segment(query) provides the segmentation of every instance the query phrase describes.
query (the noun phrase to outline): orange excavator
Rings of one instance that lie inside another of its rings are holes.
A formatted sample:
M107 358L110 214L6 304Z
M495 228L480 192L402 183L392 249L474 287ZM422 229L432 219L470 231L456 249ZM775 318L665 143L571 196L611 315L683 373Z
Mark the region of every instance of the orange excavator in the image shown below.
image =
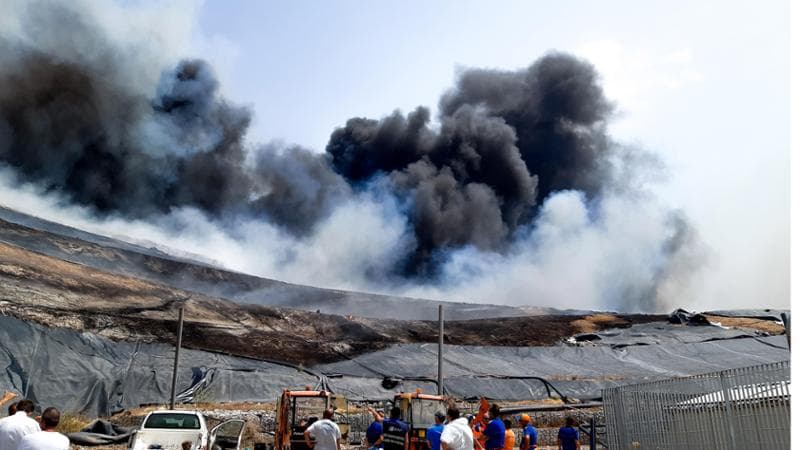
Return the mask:
M400 407L401 413L401 419L409 425L410 450L428 450L427 441L427 429L435 423L435 419L434 415L437 411L444 413L447 408L446 404L447 398L443 396L436 395L422 394L420 389L413 393L399 393L394 396L394 406Z
M329 408L334 409L335 421L339 427L343 438L346 442L349 431L349 424L346 416L342 414L347 410L347 399L328 391L302 390L291 390L285 389L277 402L276 425L274 450L309 450L304 438L304 433L310 424L322 417L324 411Z

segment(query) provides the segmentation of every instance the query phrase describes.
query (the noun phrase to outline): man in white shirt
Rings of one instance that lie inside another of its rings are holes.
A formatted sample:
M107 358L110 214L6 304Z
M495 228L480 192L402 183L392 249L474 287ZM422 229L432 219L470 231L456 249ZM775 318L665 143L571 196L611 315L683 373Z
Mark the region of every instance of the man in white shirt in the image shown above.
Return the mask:
M442 450L473 450L473 434L466 418L460 417L460 411L455 406L448 408L446 415L448 421L441 434L440 441Z
M0 423L0 450L18 450L18 446L23 437L26 435L40 431L39 423L30 417L33 413L35 408L33 402L29 400L21 400L17 405L17 412Z
M341 432L338 425L332 421L334 414L333 409L326 409L323 413L323 419L315 422L304 431L305 440L309 448L316 450L341 450L340 441L341 437ZM316 441L311 441L312 436Z
M17 450L68 450L70 443L68 438L55 430L58 425L60 420L60 414L59 410L53 407L46 408L41 417L41 431L26 435L22 439Z

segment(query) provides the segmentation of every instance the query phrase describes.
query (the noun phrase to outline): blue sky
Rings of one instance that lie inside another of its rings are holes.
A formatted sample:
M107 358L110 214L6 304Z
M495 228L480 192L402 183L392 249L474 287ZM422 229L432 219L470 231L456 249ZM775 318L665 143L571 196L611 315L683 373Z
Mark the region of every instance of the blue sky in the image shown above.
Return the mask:
M718 300L735 297L750 305L761 300L776 306L789 306L789 2L620 2L406 1L402 2L328 1L278 2L209 0L202 4L192 42L193 52L213 62L222 81L224 94L236 102L250 105L256 113L250 140L259 143L277 139L322 151L331 131L352 116L379 118L398 108L406 112L420 105L435 108L441 93L451 85L460 67L523 68L549 50L567 51L591 60L600 72L608 96L617 103L617 116L610 129L617 140L657 153L668 167L668 178L652 189L668 206L684 209L710 250L710 273L703 281L705 295Z

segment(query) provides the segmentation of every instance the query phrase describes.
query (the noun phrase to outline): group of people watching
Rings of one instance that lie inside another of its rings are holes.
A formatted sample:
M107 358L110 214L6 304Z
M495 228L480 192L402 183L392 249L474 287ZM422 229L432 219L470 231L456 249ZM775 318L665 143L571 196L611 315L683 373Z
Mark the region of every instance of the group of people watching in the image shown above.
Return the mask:
M61 414L55 407L47 407L39 416L35 416L35 404L29 400L22 400L11 404L8 408L8 416L0 419L0 450L69 450L69 439L56 430L59 423ZM3 404L15 396L7 392L0 403Z
M428 450L514 450L517 440L510 419L503 419L498 404L492 404L483 421L475 421L475 417L470 414L462 417L458 408L454 406L449 407L446 413L436 412L434 416L435 423L426 431ZM369 411L373 414L374 420L366 432L366 438L371 450L410 450L410 426L402 421L400 408L392 407L388 420L381 412L370 407ZM536 450L538 446L538 431L527 414L521 414L518 421L522 436L520 441L519 450ZM564 426L559 429L557 442L560 450L580 450L579 436L573 419L568 417Z

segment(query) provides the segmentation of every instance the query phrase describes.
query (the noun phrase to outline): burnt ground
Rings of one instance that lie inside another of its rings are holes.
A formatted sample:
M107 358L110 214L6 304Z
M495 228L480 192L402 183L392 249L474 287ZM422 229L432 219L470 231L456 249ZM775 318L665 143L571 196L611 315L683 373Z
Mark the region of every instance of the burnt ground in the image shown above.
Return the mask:
M228 270L194 255L178 256L182 253L173 249L168 253L151 243L135 244L122 240L94 234L0 207L0 242L19 247L58 259L97 269L107 273L136 278L207 296L223 298L242 303L316 311L332 314L349 314L356 310L363 317L421 320L436 316L439 302L435 301L298 285ZM466 320L487 317L515 317L544 313L565 313L551 308L529 307L483 304L460 304L447 302L449 318ZM404 308L395 307L400 300L404 302Z
M439 324L434 321L409 321L353 317L237 303L134 277L111 273L0 242L0 313L54 327L63 327L95 333L116 340L138 340L146 342L173 342L179 305L185 304L184 343L187 347L304 365L335 361L382 349L397 343L437 342ZM538 346L551 345L574 334L613 327L624 327L636 323L666 320L664 315L628 315L596 314L591 316L547 315L453 321L446 322L445 342L464 345Z

